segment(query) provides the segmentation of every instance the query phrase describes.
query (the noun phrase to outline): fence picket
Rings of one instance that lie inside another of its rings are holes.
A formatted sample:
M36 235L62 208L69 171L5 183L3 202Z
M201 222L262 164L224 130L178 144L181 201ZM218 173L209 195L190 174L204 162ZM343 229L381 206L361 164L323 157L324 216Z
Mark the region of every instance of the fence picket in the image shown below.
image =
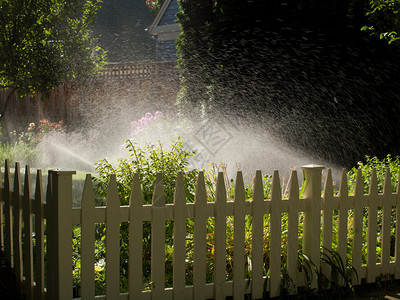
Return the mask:
M218 174L215 203L208 203L203 171L199 173L194 204L187 203L182 173L177 176L173 204L165 204L165 198L162 175L157 173L152 205L143 205L143 197L138 174L134 175L129 205L121 207L115 174L110 177L109 188L105 207L95 208L93 187L90 174L86 176L81 208L72 208L72 171L49 171L46 205L43 196L42 173L38 169L36 177L35 198L32 199L29 165L25 167L24 190L21 194L20 164L16 162L13 192L11 186L10 166L6 160L0 207L4 202L4 248L9 254L19 280L24 283L24 292L27 299L44 299L46 295L44 285L44 253L47 253L47 298L68 299L72 297L72 274L68 258L73 256L69 237L73 223L82 228L81 259L81 299L95 299L94 282L94 261L95 226L96 222L106 223L106 298L153 299L182 299L186 298L203 299L209 298L224 299L231 296L235 299L244 299L246 290L244 278L246 214L252 216L251 290L253 298L262 298L268 289L270 297L278 296L281 279L281 221L282 213L288 214L286 286L290 294L296 293L296 285L303 285L297 269L298 231L299 212L307 213L308 225L304 224L303 235L309 229L308 236L303 243L304 252L314 258L319 241L317 232L321 199L321 166L303 166L306 179L304 190L304 199L299 199L299 187L296 170L292 170L289 182L289 201L283 200L278 171L274 171L271 187L271 199L265 201L261 171L257 171L253 189L253 201L246 202L242 172L237 172L234 202L228 202L223 172ZM400 277L400 263L398 259L400 251L400 207L400 179L397 183L397 193L392 193L390 170L386 170L383 195L378 194L377 176L376 169L372 171L369 195L364 195L361 168L357 172L354 196L348 196L346 171L342 171L339 197L334 197L331 169L327 170L322 204L323 209L322 244L327 255L332 248L332 211L339 207L338 251L345 264L347 249L347 222L349 209L354 207L353 222L352 264L355 270L352 279L353 286L359 284L365 276L368 282L374 282L379 270L384 276L394 274L396 278ZM120 276L119 267L120 223L129 221L129 273L128 280L129 294L120 295ZM152 260L151 265L152 290L144 292L142 286L143 221L151 221ZM165 222L168 218L174 221L173 289L165 289ZM186 218L194 218L193 288L185 286ZM214 282L206 285L207 257L207 217L214 217ZM227 218L234 217L233 282L226 282L226 259ZM362 235L364 206L368 208L367 265L362 268ZM378 209L381 205L383 209L382 240L382 258L379 266L376 258ZM264 230L270 230L269 277L266 282L263 275L264 259ZM395 263L390 262L391 220L393 206L396 206L396 230ZM48 248L44 251L44 237L46 225ZM330 275L328 266L322 265L322 269L326 277ZM269 214L270 223L265 229L265 213ZM32 231L34 219L34 244Z
M216 189L216 197L214 210L215 220L214 243L215 250L214 253L214 299L225 299L224 291L224 287L226 282L226 201L227 199L223 173L219 171Z
M156 177L152 201L152 216L151 249L151 269L152 291L152 299L164 299L165 279L165 222L164 209L166 200L164 192L162 175L159 172Z
M400 170L399 173L397 177L398 181L397 182L396 197L396 201L395 206L396 204L396 209L395 240L395 279L399 279L400 277Z
M93 189L92 179L90 174L87 174L85 181L84 188L81 200L81 295L82 299L95 299L95 278L94 274L95 256L95 205L95 197Z
M373 168L371 174L370 187L369 191L368 212L368 220L367 243L367 283L375 282L376 276L376 264L377 262L376 257L377 235L377 216L378 198L378 194L377 177L376 170L377 169Z
M346 265L347 241L347 232L348 214L349 204L347 178L347 174L346 169L342 169L339 191L339 204L338 215L339 213L338 222L338 241L337 252L342 260L345 267ZM339 284L342 285L344 284L344 278L339 278Z
M29 299L33 299L33 253L32 230L32 204L30 172L30 167L27 165L25 169L24 196L23 194L23 206L24 228L24 257L23 264L25 276L25 280L24 287L27 300Z
M299 213L299 190L298 179L296 170L292 170L289 181L289 191L288 200L289 204L288 217L288 232L287 255L287 269L288 281L287 288L290 295L297 293L296 277L297 277L298 250L298 229L299 221L298 223Z
M43 193L42 172L41 170L37 170L35 193L34 209L35 217L35 280L36 286L34 299L44 299L44 235L44 221L45 221L43 212L44 198Z
M118 299L120 292L119 284L120 280L120 219L119 213L120 207L120 203L117 186L116 177L115 175L111 175L106 199L106 299Z
M1 167L0 169L0 250L1 248L4 252L5 247L4 234L4 227L5 223L4 214L5 203L4 190L2 182L4 182L3 173L2 175Z
M186 240L186 218L185 214L186 204L186 196L183 178L183 173L178 173L175 190L174 199L174 213L173 217L174 221L174 235L173 272L173 281L174 299L184 299L185 295L185 276L186 270L185 266Z
M332 174L331 169L327 169L324 190L322 200L323 215L322 224L322 229L323 233L322 238L322 244L323 248L322 250L324 254L329 256L332 249L332 241L333 219L334 202L333 193L333 187ZM322 263L321 268L328 281L330 281L331 277L331 269L330 265L326 263Z
M245 293L244 281L245 251L245 194L243 176L241 171L238 171L236 177L234 199L234 240L233 263L233 296L235 300L243 300Z
M142 299L142 281L143 273L142 275L143 239L143 194L140 185L139 175L135 172L133 179L129 204L129 274L128 278L129 282L129 299L131 300Z
M193 271L193 299L198 300L206 299L206 233L207 217L206 213L207 197L203 171L200 171L198 175L196 188L194 214L194 248Z
M392 203L391 205L392 194L392 190L390 169L386 167L386 172L385 176L383 194L382 205L383 209L382 232L381 260L382 265L381 274L385 275L389 274L390 270L389 271L390 265L390 257L391 221Z
M281 214L281 206L282 198L279 174L277 170L275 170L273 176L271 190L271 200L270 223L270 282L270 297L275 297L279 296L280 285L281 277Z
M355 270L352 275L352 281L353 285L357 285L361 284L361 276L362 254L362 241L363 213L363 209L365 205L364 196L364 191L362 173L360 167L357 172L356 182L354 196L354 204L353 227L354 233L352 249L352 264Z
M264 195L261 170L257 170L253 189L252 226L252 257L251 262L252 266L252 299L261 299L263 296L264 289L263 266L264 268L263 249L264 215Z
M8 262L10 262L12 268L13 266L13 246L14 244L12 230L13 230L12 217L12 205L11 200L12 202L11 191L11 183L10 170L9 161L5 160L4 184L3 195L5 203L5 257Z
M21 229L22 225L21 194L21 188L20 169L20 165L17 161L15 164L14 182L13 199L12 198L14 209L13 213L14 219L13 227L14 241L14 268L16 275L18 281L22 282L23 278L22 269L22 244L21 237L22 239Z

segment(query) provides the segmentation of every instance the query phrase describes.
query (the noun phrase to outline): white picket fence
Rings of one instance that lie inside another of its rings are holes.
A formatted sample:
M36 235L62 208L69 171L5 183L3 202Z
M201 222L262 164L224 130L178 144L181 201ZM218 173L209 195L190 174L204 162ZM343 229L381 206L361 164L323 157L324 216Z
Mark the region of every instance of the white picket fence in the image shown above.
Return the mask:
M178 175L173 204L166 204L161 174L157 175L152 205L144 205L139 179L135 174L129 206L120 206L115 175L111 177L105 206L95 208L95 203L91 176L87 175L80 208L72 208L72 177L75 171L50 170L45 198L41 170L37 171L36 187L34 193L30 189L30 169L26 167L23 194L21 190L20 165L16 163L12 190L10 167L6 161L0 200L0 243L22 283L28 299L73 299L72 252L72 228L76 225L81 226L81 299L95 299L95 223L106 223L106 294L98 299L225 299L228 295L241 300L248 293L254 299L262 299L265 286L271 296L278 296L280 292L282 243L281 220L282 214L287 214L288 222L287 245L287 274L294 284L290 288L290 293L297 293L297 287L305 285L304 274L298 271L299 214L303 213L303 252L308 255L317 268L322 268L326 276L330 277L329 266L320 264L320 250L322 245L325 252L332 249L332 234L338 234L338 252L345 261L348 241L348 212L353 209L353 221L352 264L358 275L352 278L353 284L358 286L362 282L375 282L378 276L393 276L400 279L400 228L399 193L392 194L390 172L386 172L384 194L378 194L376 171L372 173L370 193L364 196L361 172L358 173L355 195L348 195L346 172L342 174L339 195L334 195L331 171L327 169L324 189L321 185L323 167L310 165L302 167L305 180L302 199L299 195L299 187L296 170L291 172L288 198L282 199L281 185L278 172L274 171L270 199L264 199L261 170L256 172L252 200L246 200L242 172L237 173L234 201L228 201L222 172L218 176L215 202L208 202L203 172L199 174L194 204L186 202L182 173ZM129 222L129 293L120 294L120 222ZM142 248L143 221L151 221L151 290L143 290ZM165 288L165 220L174 219L173 288ZM194 241L193 286L185 286L185 256L186 218L194 218ZM214 241L214 283L206 283L206 219L213 216L215 222ZM233 281L227 281L226 266L226 228L227 216L234 216ZM244 259L245 255L245 218L248 214L252 217L251 252L251 279L246 279ZM363 209L368 208L367 262L362 264ZM267 229L270 233L269 278L264 275L264 234ZM395 225L395 254L393 259L390 254L391 227ZM383 222L381 236L377 232L377 216L382 207ZM333 212L337 208L339 213L338 232L333 232ZM377 264L377 238L381 239L381 258ZM270 222L268 228L264 228L264 217L270 213ZM396 213L396 225L391 224L393 206ZM317 277L313 276L311 287L317 288ZM45 237L47 244L45 252Z

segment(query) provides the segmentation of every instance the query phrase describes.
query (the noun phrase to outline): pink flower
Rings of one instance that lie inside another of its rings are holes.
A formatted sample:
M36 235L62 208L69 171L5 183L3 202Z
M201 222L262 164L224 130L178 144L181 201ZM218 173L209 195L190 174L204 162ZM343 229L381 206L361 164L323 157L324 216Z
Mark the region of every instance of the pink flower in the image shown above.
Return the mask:
M150 119L154 118L153 117L153 115L149 112L148 111L145 115L145 118Z
M134 122L131 122L131 128L133 129L138 127L139 125L140 124L136 121L132 121Z
M159 111L156 111L154 114L154 119L156 119L161 116L162 116L163 113Z

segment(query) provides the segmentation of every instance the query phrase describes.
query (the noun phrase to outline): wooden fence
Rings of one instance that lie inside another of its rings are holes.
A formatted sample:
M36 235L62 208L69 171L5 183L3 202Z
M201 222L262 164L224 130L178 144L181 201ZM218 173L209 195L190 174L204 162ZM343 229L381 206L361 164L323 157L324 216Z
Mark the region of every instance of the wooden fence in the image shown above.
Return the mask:
M298 258L299 242L303 251L326 276L330 278L329 265L320 264L320 246L328 255L331 248L333 235L337 235L337 251L345 261L349 236L348 223L350 219L353 233L350 255L354 269L352 281L355 286L365 282L375 282L378 276L393 276L400 279L399 241L400 229L399 192L392 193L390 172L386 172L384 191L378 195L377 176L373 170L369 194L364 195L362 178L359 170L354 195L348 195L346 172L342 174L339 195L334 194L331 170L327 169L324 189L321 185L323 167L311 165L302 167L305 180L301 199L296 170L291 172L288 197L282 200L281 185L278 172L274 171L270 198L264 199L261 170L256 172L252 200L246 200L242 172L237 172L235 196L233 201L227 199L223 174L219 172L214 202L208 201L203 172L199 174L194 203L186 203L182 173L178 175L173 204L166 204L161 173L157 176L151 205L144 205L138 174L134 176L129 206L120 206L115 175L111 176L105 206L96 207L91 176L87 175L80 208L72 208L72 178L74 171L50 170L46 192L43 187L41 170L37 171L36 187L34 193L30 188L30 169L26 167L23 194L21 188L20 165L16 164L12 191L10 165L6 162L4 170L4 185L1 192L1 226L0 235L1 245L23 285L28 299L73 299L72 250L72 228L76 225L81 226L81 299L95 299L95 223L106 223L106 295L106 299L224 299L228 296L243 300L245 294L251 294L252 299L261 299L266 288L270 296L278 296L280 291L282 262L282 246L286 249L286 273L293 283L288 289L290 293L296 293L298 287L305 285L304 272L299 272ZM120 294L120 222L129 222L129 293ZM151 221L151 290L143 290L142 248L143 221ZM173 288L165 288L165 220L174 219ZM185 285L185 245L187 237L186 222L188 218L194 219L194 234L193 286ZM214 218L213 283L206 283L206 220L210 217ZM233 279L227 282L226 263L227 236L227 218L233 216L234 237L233 248ZM245 216L251 216L251 276L245 276ZM367 258L362 262L364 208L368 210ZM282 241L281 219L284 214L287 218L287 237ZM303 239L299 241L299 220L303 220ZM263 270L265 263L265 253L269 253L269 270ZM378 232L377 219L379 214L383 221L382 230ZM317 276L312 276L311 288L317 288ZM269 230L269 249L265 243L265 234ZM338 214L337 226L333 225L334 213ZM377 253L378 239L381 250L379 260ZM265 218L268 214L269 222L265 226ZM395 244L391 242L392 228Z

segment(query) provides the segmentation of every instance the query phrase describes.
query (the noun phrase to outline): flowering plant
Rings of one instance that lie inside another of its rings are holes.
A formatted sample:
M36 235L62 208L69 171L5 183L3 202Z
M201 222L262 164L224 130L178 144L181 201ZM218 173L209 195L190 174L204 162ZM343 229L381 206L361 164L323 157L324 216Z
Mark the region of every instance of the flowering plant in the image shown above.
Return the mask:
M144 117L136 121L132 121L131 123L131 127L132 131L131 132L131 136L134 136L143 131L148 126L163 115L162 112L158 111L157 110L154 114L147 112Z

